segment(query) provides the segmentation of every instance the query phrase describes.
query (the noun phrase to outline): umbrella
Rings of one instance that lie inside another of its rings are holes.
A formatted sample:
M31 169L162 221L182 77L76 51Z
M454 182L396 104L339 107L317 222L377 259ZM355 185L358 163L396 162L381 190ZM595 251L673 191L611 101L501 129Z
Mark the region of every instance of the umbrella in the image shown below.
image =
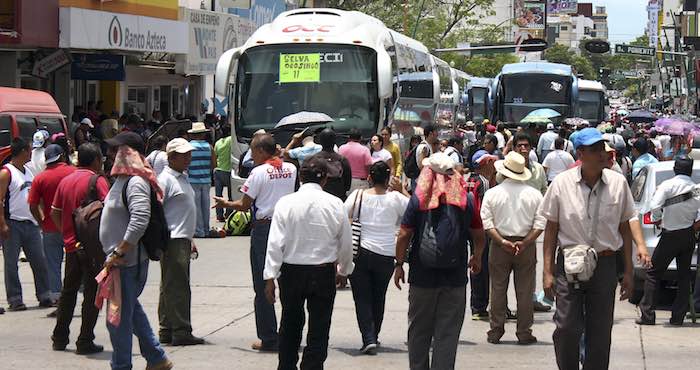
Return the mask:
M683 121L677 121L667 125L664 129L664 133L671 135L684 136L691 132L695 127L692 123Z
M589 122L582 118L577 117L573 118L567 118L563 121L567 124L574 127L578 127L584 125L589 125Z
M305 124L320 123L324 123L333 122L334 120L326 114L317 112L310 112L302 111L282 118L276 125L274 128L280 128L286 126Z
M621 109L616 111L616 114L620 116L625 116L629 115L629 112L628 111L624 109Z
M629 114L626 118L631 122L652 122L656 121L656 116L652 113L648 111L644 110L637 110L639 111L634 111Z
M548 119L557 117L561 116L561 113L549 108L542 108L530 112L525 118L525 119L530 118L546 118Z
M531 117L528 115L520 121L520 123L531 124L529 123L536 124L547 124L552 123L551 119L546 117Z

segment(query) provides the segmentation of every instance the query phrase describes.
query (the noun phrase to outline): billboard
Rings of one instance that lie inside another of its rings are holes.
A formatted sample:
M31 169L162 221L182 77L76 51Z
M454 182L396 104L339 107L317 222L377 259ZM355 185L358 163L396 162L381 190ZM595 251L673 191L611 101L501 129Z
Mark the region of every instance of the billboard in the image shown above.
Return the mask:
M578 10L578 0L547 0L547 10L548 14L567 14L576 13Z
M546 5L544 2L534 1L528 1L516 0L514 6L515 13L514 16L515 24L521 29L545 29L546 19Z

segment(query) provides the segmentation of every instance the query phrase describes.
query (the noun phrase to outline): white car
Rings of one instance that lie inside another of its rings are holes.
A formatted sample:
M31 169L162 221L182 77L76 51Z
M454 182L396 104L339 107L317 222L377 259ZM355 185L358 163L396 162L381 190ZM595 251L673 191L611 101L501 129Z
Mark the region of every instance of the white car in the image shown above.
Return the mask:
M631 188L635 203L635 207L641 224L643 235L650 253L652 254L660 238L661 229L651 222L651 216L647 211L654 193L659 184L675 176L673 169L675 161L665 161L651 164L643 168L633 182ZM642 298L644 281L646 277L645 269L634 259L635 292L629 302L637 305ZM676 280L676 263L675 258L671 263L667 272L662 279L661 284L664 294L675 294ZM692 178L695 183L700 183L700 161L694 161ZM691 269L696 270L698 259L696 251L691 264ZM667 296L662 295L662 301L666 300Z

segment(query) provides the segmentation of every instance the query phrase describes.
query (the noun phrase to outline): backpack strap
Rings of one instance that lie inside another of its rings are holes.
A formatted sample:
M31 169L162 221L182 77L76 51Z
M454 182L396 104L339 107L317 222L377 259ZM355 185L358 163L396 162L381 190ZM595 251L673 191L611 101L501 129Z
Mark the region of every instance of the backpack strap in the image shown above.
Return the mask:
M81 206L85 206L90 203L98 199L97 190L97 182L100 176L99 174L93 174L90 178L87 192L85 197L81 203Z

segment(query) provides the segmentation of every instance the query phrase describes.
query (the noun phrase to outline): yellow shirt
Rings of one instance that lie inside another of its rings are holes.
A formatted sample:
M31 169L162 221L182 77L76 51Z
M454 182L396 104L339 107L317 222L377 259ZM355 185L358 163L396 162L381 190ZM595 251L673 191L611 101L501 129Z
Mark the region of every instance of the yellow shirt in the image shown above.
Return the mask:
M394 172L394 176L400 177L402 174L402 158L400 149L398 145L394 142L390 142L389 144L384 147L391 155L393 160L394 168L393 167Z

